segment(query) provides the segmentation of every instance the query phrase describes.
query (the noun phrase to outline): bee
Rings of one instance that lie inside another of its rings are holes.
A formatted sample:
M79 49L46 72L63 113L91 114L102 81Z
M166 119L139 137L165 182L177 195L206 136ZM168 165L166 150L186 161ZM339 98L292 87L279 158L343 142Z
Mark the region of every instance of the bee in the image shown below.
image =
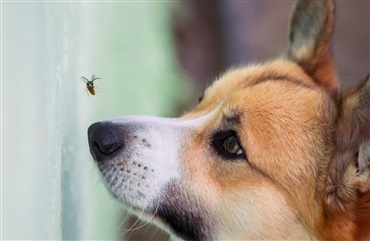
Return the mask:
M91 95L95 95L96 91L96 87L95 87L93 82L98 79L102 79L98 77L97 77L93 74L91 78L91 80L89 80L86 78L82 76L81 78L83 78L86 82L86 91L88 91Z

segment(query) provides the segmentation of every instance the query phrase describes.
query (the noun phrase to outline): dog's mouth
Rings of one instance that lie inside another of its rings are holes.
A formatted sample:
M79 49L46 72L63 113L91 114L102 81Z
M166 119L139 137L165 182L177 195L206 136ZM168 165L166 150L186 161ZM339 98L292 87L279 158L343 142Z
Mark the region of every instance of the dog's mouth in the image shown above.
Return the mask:
M163 206L158 204L157 207L152 210L147 210L132 206L128 202L128 212L142 220L146 222L150 222L159 228L169 233L175 233L179 237L185 240L193 241L206 240L214 240L211 235L211 233L208 228L200 218L190 215L187 216L185 213L181 213L173 209L176 204L169 209L166 205ZM181 206L179 202L179 208L180 210Z
M174 182L167 185L165 190L156 202L157 204L156 217L158 217L161 222L166 224L172 232L176 234L184 240L214 240L212 232L216 223L211 219L212 215L203 207L200 200L188 193L179 183Z
M146 221L154 223L157 226L165 230L170 231L176 234L180 237L186 240L212 240L211 236L210 227L214 225L208 218L210 217L195 198L190 197L189 194L183 193L181 186L174 181L169 184L162 190L160 195L151 200L148 194L146 189L149 184L139 183L131 171L129 176L126 171L115 164L107 162L98 166L109 192L125 206L129 212Z

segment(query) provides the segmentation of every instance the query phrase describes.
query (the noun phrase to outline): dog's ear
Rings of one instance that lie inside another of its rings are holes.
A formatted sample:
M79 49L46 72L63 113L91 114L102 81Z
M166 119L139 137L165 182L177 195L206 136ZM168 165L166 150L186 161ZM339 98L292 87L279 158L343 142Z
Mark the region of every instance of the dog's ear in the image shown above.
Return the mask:
M283 56L297 63L304 69L307 74L311 76L314 81L320 85L326 87L330 92L337 90L337 86L336 75L331 54L331 41L334 24L334 5L333 0L299 0L294 9L291 17L289 29L289 38L288 47Z
M361 193L369 192L370 188L370 74L365 80L352 90L344 94L338 102L337 137L336 149L329 171L326 193L327 195L327 204L330 211L338 212L349 212L354 211L359 200L358 199Z

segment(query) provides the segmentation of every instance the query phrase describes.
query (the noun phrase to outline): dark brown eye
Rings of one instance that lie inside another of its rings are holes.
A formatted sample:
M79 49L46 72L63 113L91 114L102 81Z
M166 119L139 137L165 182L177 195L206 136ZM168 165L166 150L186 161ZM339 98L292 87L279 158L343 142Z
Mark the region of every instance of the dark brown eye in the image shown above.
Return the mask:
M224 150L230 154L235 155L239 155L243 153L243 151L240 146L239 143L238 139L234 136L229 136L224 142L222 146L223 146Z
M226 130L224 131L220 131L214 134L212 138L212 145L215 151L221 156L226 159L232 160L235 159L246 159L246 156L243 148L239 140L238 136L236 132L232 130Z

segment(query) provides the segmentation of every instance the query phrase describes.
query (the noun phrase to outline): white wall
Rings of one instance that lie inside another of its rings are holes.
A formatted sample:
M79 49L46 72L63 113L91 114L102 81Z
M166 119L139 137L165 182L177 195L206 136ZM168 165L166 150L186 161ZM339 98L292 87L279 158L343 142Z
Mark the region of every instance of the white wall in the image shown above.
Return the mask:
M3 239L118 239L122 237L124 212L120 205L111 198L101 182L89 153L86 135L87 127L95 121L125 114L148 114L172 116L176 108L176 103L188 93L189 86L179 85L171 39L168 31L170 12L168 3L141 3L127 2L123 3L31 2L4 2L2 6L2 74L2 121L1 138L2 154L1 158L2 204L1 222ZM103 78L95 82L99 89L96 96L89 96L84 92L85 86L79 76L84 76L90 78L93 73Z

